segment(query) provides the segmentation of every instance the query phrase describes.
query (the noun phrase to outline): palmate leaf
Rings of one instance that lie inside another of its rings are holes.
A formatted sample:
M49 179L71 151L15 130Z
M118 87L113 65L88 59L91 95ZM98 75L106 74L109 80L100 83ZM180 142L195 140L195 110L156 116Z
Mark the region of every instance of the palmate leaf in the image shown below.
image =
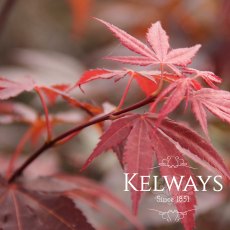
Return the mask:
M201 86L196 80L189 78L184 77L172 83L167 87L160 93L155 101L152 105L150 109L150 111L154 112L155 111L158 104L160 102L166 98L166 99L158 114L158 123L160 123L166 116L177 108L184 98L186 102L186 109L188 104L188 102L192 91L193 92L196 88L196 90L201 88Z
M77 86L81 87L81 85L97 79L109 79L114 78L115 83L116 82L123 78L127 76L132 77L137 81L139 85L142 90L146 95L150 95L153 91L154 92L157 87L158 83L158 82L154 79L161 75L159 71L148 71L138 72L130 70L115 70L101 69L98 69L94 70L86 71L80 79L76 84L75 86Z
M80 210L76 208L74 202L70 199L57 193L47 193L34 191L30 191L26 190L15 184L13 185L8 185L1 177L0 186L0 223L1 229L6 230L27 230L32 229L38 230L42 229L47 230L51 229L70 230L82 229L83 230L93 230L94 228L89 224L84 216Z
M115 196L105 187L97 183L93 180L82 176L71 175L65 174L60 174L47 177L40 177L33 180L22 180L23 187L28 190L32 192L40 191L42 193L57 195L62 196L69 198L76 203L77 206L84 207L88 208L82 210L89 210L90 208L90 213L86 211L86 215L91 221L90 217L94 214L100 214L100 217L105 218L110 218L111 223L116 222L117 220L113 213L115 211L120 214L122 214L122 219L124 216L126 220L126 224L130 224L138 230L142 230L143 229L142 225L138 219L133 215L128 207L119 199ZM107 224L100 220L93 223L96 229L108 229L104 226ZM109 209L112 212L108 212Z
M228 122L226 123L230 123L230 94L228 91L211 89L209 88L203 88L193 93L190 99L192 104L192 109L204 132L208 137L207 119L206 112L206 110L207 110L222 120Z
M159 88L160 82L159 78L167 81L167 75L170 75L170 73L165 73L164 66L170 67L168 68L174 71L172 75L177 76L177 79L181 77L183 72L178 69L178 66L182 66L184 68L190 63L194 55L196 54L200 47L200 45L196 45L190 48L172 49L170 51L169 39L166 33L159 22L154 23L150 28L147 34L147 40L151 47L151 48L122 30L115 26L109 23L99 19L96 19L101 22L108 27L124 46L134 52L142 56L125 56L107 57L105 58L129 64L144 66L155 64L162 66L161 71L155 74L142 73L147 71L142 71L140 72L128 70L113 70L99 69L87 71L83 75L80 79L73 87L81 86L81 85L96 79L108 79L115 78L115 82L126 76L130 76L134 77L137 81L139 85L146 95L150 95L156 91Z
M75 87L81 87L82 85L95 80L100 79L111 79L113 78L115 82L116 82L125 77L133 77L137 82L142 91L147 95L151 95L158 87L161 77L166 81L170 81L169 82L177 80L179 78L177 75L166 72L164 72L162 76L160 70L158 71L135 71L127 69L128 70L119 70L99 69L93 69L95 70L90 70L85 72L80 79L74 86Z
M90 208L95 212L100 212L102 216L107 217L108 215L108 209L104 207L105 203L111 210L115 210L123 215L135 228L135 229L142 230L142 226L136 217L132 214L127 206L104 187L89 179L79 176L72 176L63 174L46 177L40 177L33 180L29 180L22 178L19 183L8 184L1 176L0 179L0 225L2 230L29 230L33 229L38 230L44 229L45 230L93 230L94 228L87 221L85 217L77 206L81 204L87 205ZM101 230L104 226L101 223ZM112 215L109 215L111 220Z
M180 72L176 66L186 66L191 63L191 60L200 48L201 46L199 44L189 48L171 49L170 51L170 46L168 40L169 40L168 36L162 27L159 21L155 23L150 27L146 36L147 40L151 47L151 48L146 45L117 27L111 24L100 19L96 19L103 23L108 29L112 31L117 38L118 38L122 45L141 56L132 57L122 57L118 56L112 57L105 57L108 59L130 64L137 65L145 66L153 64L160 64L165 65L173 69L176 73Z
M156 58L154 52L146 45L137 39L130 35L124 31L113 25L100 19L94 18L97 20L107 26L114 34L119 40L121 43L123 45L132 51L145 57L148 57L150 61L151 59L152 61L156 60Z
M167 119L163 120L158 128L156 127L157 119L152 113L147 113L143 115L128 115L113 122L111 126L106 130L97 146L84 165L83 170L99 155L111 148L116 150L119 146L119 158L125 171L131 175L133 173L139 173L140 176L149 176L153 162L153 156L156 154L157 161L160 163L162 159L170 155L175 157L178 156L183 160L183 155L185 155L194 161L208 168L209 170L214 168L229 180L230 178L230 174L223 161L211 145L211 144L194 132L185 126ZM166 169L162 168L160 170L162 175L176 176L183 175L187 178L192 174L188 169L182 170L171 168ZM175 204L179 212L185 212L188 210L193 210L196 203L194 191L190 191L191 199L187 205L183 204ZM192 211L187 213L182 222L186 230L191 230L194 226L194 211ZM131 194L133 206L133 212L137 213L138 204L141 197L141 192L132 189ZM140 188L140 183L139 179L135 179L131 182L136 188ZM178 192L173 188L170 193L174 198ZM179 191L180 196L184 194L183 191Z
M202 78L207 84L208 85L212 88L217 89L218 87L214 84L220 84L222 81L223 80L212 72L210 71L202 71L195 69L191 68L187 68L187 67L183 69L183 72L186 74L192 74L195 76L192 78Z

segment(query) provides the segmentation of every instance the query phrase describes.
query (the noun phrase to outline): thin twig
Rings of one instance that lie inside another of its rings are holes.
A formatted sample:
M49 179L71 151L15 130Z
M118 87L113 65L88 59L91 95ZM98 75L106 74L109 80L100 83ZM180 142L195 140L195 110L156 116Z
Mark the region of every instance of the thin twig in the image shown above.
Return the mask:
M47 131L47 139L48 141L51 140L52 136L52 129L49 117L48 107L47 106L43 95L39 87L35 87L35 89L39 96L44 112L45 116L46 127Z
M152 102L156 98L153 96L149 96L143 100L128 107L124 109L106 114L100 117L98 117L90 121L84 123L66 132L65 132L54 139L50 141L45 143L27 159L11 176L8 180L8 183L11 183L15 181L32 162L44 152L49 149L53 147L57 143L67 137L74 133L92 125L99 123L103 121L108 120L112 117L114 117L113 118L117 116L139 108L144 106Z

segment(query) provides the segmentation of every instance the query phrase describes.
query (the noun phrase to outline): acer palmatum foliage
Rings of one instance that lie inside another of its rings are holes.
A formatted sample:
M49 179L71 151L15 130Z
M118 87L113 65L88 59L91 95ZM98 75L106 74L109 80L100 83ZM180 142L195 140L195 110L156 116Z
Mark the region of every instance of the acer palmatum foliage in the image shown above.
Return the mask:
M116 152L118 159L125 171L131 175L136 172L141 176L150 175L153 164L153 159L157 159L158 163L162 161L169 154L174 157L179 156L183 159L185 156L195 161L199 164L210 169L210 167L214 168L229 180L230 176L229 171L222 160L209 142L204 139L189 128L176 122L165 119L172 112L184 101L186 110L192 103L192 109L204 132L208 136L206 109L224 121L230 123L230 92L219 90L215 84L221 83L221 79L213 73L209 71L202 71L187 67L201 46L199 44L189 48L170 49L168 36L162 27L160 22L153 23L146 36L149 46L143 43L110 23L97 19L101 22L117 37L122 45L140 56L127 56L105 57L108 59L134 65L147 66L152 66L152 70L134 71L129 69L125 70L114 70L100 69L87 71L75 85L78 86L97 79L109 79L114 78L115 82L126 76L137 81L142 90L148 95L157 97L150 108L150 113L139 115L130 115L120 118L113 122L109 128L103 134L97 146L86 162L82 169L84 169L89 165L91 161L102 153L110 149ZM194 222L194 209L196 202L194 191L191 191L192 200L186 205L175 203L179 212L193 209L181 220L185 229L193 229L195 225ZM134 178L133 183L138 191L131 189L131 195L134 213L138 212L138 205L142 194L140 187L141 185L140 178ZM174 176L183 175L187 178L192 175L189 169L167 168L161 167L160 171L162 176L167 175ZM177 193L175 188L170 191L173 198ZM163 102L159 112L157 112L157 105ZM126 95L130 86L129 84L124 93L122 99ZM205 82L212 89L203 87ZM164 88L162 87L164 82L168 85Z
M14 182L35 159L49 148L66 143L75 136L83 129L91 125L98 124L102 130L101 122L110 120L110 124L103 133L98 144L81 169L86 169L95 158L110 149L114 151L123 169L130 176L134 173L144 176L150 175L155 161L162 162L168 155L181 158L185 164L188 158L209 169L215 169L228 180L230 180L230 174L228 169L221 158L212 146L209 139L207 140L185 125L167 118L181 103L185 101L185 109L193 112L200 124L206 136L208 137L208 126L206 112L210 112L225 122L230 123L230 92L219 90L216 84L222 83L220 78L210 71L202 71L188 67L194 57L201 46L197 45L187 48L172 49L169 44L169 38L159 22L153 23L146 34L147 45L117 27L98 18L119 40L121 44L136 54L136 56L127 56L105 57L108 59L134 65L142 65L144 70L137 71L125 68L121 70L99 69L86 71L76 83L49 86L39 85L30 78L26 78L21 82L0 77L0 100L6 100L15 97L24 92L33 92L37 93L44 111L42 115L33 109L21 103L11 102L0 102L0 124L19 122L26 123L29 127L19 142L11 159L4 179L0 177L0 191L2 207L9 203L8 210L12 214L10 219L6 217L3 208L0 208L0 212L3 222L1 226L15 225L17 229L28 229L27 222L39 227L40 222L44 222L44 216L48 214L47 223L54 228L58 225L65 229L93 229L79 209L74 206L72 200L76 198L83 200L94 208L99 209L95 202L100 196L110 205L122 213L135 227L142 229L138 222L121 203L104 190L96 186L91 186L91 182L75 177L63 176L55 176L51 179L46 178L49 182L53 179L63 181L71 186L58 192L54 190L35 192L21 183ZM79 101L70 94L72 90L98 79L114 79L115 83L125 77L130 79L118 105L114 110L107 112L101 107ZM189 187L190 200L186 203L175 203L178 212L187 214L180 218L185 230L194 230L195 223L194 219L196 202L195 192ZM26 160L18 169L14 170L15 163L20 156L27 142L38 143L36 142L46 132L45 143ZM122 109L125 100L133 80L136 80L146 97L141 101ZM169 181L175 176L183 176L182 187L187 179L193 177L190 168L160 167L161 176L167 176ZM85 112L85 116L81 116L74 110L72 116L66 112L50 114L49 107L54 105L58 99L62 99L74 109L78 108ZM140 177L135 177L132 182L136 189L131 190L132 207L134 215L138 213L138 208L142 194L141 188ZM61 123L78 125L55 137L53 127ZM185 191L172 186L170 192L173 199L178 195L184 195ZM130 112L151 103L149 112L138 114ZM26 206L30 208L34 215L28 212L22 217L18 212ZM60 209L54 209L53 204L60 202ZM148 71L143 67L148 66ZM61 209L67 209L66 213ZM72 215L67 215L69 211Z

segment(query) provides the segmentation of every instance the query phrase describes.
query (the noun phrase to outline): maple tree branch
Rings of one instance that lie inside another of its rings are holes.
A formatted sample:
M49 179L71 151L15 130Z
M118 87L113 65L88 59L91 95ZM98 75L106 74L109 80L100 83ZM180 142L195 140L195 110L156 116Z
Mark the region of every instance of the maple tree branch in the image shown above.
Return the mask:
M2 32L4 27L9 15L17 0L6 0L5 3L4 3L0 13L0 33Z
M14 165L16 161L19 157L21 154L24 147L26 143L29 139L31 137L32 129L33 128L29 128L22 137L18 144L18 145L15 150L15 151L12 156L8 165L8 167L6 173L6 178L9 178L12 172L13 172L14 166Z
M155 97L156 96L150 96L128 107L118 111L114 111L93 119L82 124L74 128L67 131L48 142L46 142L28 158L19 168L15 170L13 174L9 177L8 182L9 183L11 183L15 181L32 162L36 159L44 152L49 149L53 147L60 141L64 139L72 134L92 125L99 123L103 121L116 118L116 116L118 116L126 113L144 106L154 101Z

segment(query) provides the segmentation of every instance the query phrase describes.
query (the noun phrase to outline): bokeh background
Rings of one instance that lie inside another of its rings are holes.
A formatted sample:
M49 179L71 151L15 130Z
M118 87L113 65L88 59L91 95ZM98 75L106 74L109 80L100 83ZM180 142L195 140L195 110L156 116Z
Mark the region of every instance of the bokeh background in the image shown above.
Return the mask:
M60 83L73 83L77 81L85 70L95 68L123 68L124 65L103 60L103 56L119 54L123 55L131 53L123 48L105 27L92 18L97 17L103 19L120 27L139 39L144 40L147 29L153 22L160 20L169 35L172 47L186 47L199 43L203 45L192 65L202 70L209 70L214 72L224 80L220 87L226 90L230 90L230 1L226 0L89 0L41 0L37 1L25 0L16 0L4 24L0 26L0 75L12 79L28 76L33 78L40 84L50 85ZM29 167L26 173L27 177L35 177L39 175L49 175L60 171L78 174L82 164L97 143L100 131L96 126L84 131L66 145L50 151ZM226 230L230 229L230 195L228 186L226 185L224 191L220 193L207 192L203 194L198 194L198 204L196 220L198 230ZM84 174L103 184L130 206L129 194L123 192L123 174L118 162L113 154L106 154L96 160ZM97 81L84 88L85 94L78 90L74 91L74 97L99 105L105 102L117 104L124 88L125 80L115 86L112 81ZM27 130L28 126L19 122L15 124L4 122L6 118L4 113L0 118L0 159L1 165L0 170L4 172L9 157L14 151L21 137ZM209 116L209 130L213 144L224 158L226 163L230 168L230 126ZM182 229L181 224L168 223L155 213L148 211L149 205L153 199L152 194L146 194L140 206L139 217L147 229L165 230ZM74 109L69 109L61 99L56 105L49 108L51 112L68 118L70 124L57 126L56 133L61 132L76 123L85 116ZM22 103L41 114L42 110L37 97L32 94L24 94L13 101ZM179 109L172 117L178 120L185 120L200 133L200 129L196 120L188 113L183 113L183 109ZM98 222L109 229L120 229L119 225L111 225L109 219L88 214L93 222ZM144 95L134 86L126 102L128 104L141 99ZM45 139L41 138L33 145L27 144L19 163ZM199 174L208 175L207 171L199 168ZM6 1L0 0L0 8L4 5ZM115 218L120 218L118 214Z

